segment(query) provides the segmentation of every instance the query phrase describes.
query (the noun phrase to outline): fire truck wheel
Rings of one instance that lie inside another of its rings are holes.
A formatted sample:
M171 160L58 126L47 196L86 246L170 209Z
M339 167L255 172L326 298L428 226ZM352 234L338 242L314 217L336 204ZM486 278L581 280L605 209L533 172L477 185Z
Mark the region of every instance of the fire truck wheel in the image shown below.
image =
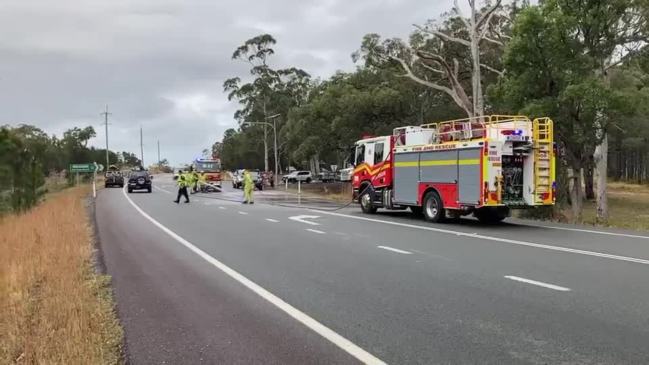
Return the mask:
M445 217L445 212L442 201L437 192L431 191L425 195L423 206L423 211L425 220L432 222L442 222Z
M372 206L372 201L371 196L369 192L366 192L359 198L362 211L367 214L372 214L376 213L377 209L376 207Z

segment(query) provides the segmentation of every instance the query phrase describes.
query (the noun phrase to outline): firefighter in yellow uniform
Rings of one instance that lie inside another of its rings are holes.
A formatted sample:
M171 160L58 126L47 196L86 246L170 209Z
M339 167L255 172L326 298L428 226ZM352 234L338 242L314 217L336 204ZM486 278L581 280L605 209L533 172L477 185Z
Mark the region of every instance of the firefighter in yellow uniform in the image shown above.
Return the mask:
M199 178L198 174L195 170L191 169L190 170L188 178L189 186L191 192L189 193L193 194L197 192Z
M254 183L250 174L249 171L245 170L244 173L243 181L244 199L243 204L254 204L253 194L254 188Z
M207 177L204 171L203 172L202 170L198 176L198 190L200 191L204 191L205 188L206 190L207 184Z
M173 201L178 204L182 195L185 199L185 203L189 203L189 197L187 191L188 183L187 178L188 180L188 174L184 173L180 170L177 182L178 186L178 192L177 199Z

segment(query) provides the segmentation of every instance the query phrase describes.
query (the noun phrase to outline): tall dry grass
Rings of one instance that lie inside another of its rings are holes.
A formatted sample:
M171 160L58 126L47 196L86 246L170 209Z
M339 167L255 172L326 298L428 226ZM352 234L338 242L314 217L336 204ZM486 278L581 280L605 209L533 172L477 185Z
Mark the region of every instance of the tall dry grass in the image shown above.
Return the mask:
M92 236L84 198L88 195L89 187L78 187L49 195L46 201L24 214L5 217L0 222L0 364L113 364L121 362L120 351L122 332L114 313L108 277L95 274L92 264Z

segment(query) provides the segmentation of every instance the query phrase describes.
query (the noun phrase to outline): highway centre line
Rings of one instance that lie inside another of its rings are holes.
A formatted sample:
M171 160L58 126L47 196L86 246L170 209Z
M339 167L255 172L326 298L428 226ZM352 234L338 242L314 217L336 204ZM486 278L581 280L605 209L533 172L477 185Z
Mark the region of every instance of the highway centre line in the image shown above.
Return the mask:
M377 246L377 248L379 248L390 251L402 254L406 254L409 255L413 253L411 252L394 248L386 246Z
M161 191L167 193L167 194L171 194L173 193L167 190L162 188L155 185L154 184L154 188Z
M316 212L323 214L348 218L404 227L450 234L491 241L500 242L523 246L538 248L555 251L572 253L584 255L604 258L621 261L637 263L645 265L649 265L649 260L624 256L603 253L592 251L582 250L536 243L509 239L472 233L467 233L445 229L421 226L418 225L382 220L345 214L312 209L310 210Z
M572 290L569 288L563 287L556 285L546 283L520 277L516 276L512 276L506 275L505 278L512 280L529 284L543 287L548 288L554 290L566 292Z
M298 309L294 307L233 269L211 256L190 242L186 240L150 216L145 212L127 195L125 190L123 190L123 195L132 206L145 218L175 240L230 277L249 289L293 318L365 364L384 364L386 363L373 355Z
M278 223L279 221L274 219L268 218L267 218L264 220L274 223Z
M304 229L307 231L319 234L325 234L326 232L314 229Z

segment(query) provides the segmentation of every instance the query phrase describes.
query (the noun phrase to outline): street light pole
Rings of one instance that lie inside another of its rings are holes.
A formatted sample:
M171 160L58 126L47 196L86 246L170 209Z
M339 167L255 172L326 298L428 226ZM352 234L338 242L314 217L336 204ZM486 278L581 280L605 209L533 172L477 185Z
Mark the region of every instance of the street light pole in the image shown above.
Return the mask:
M270 126L273 130L274 138L274 158L275 162L274 165L275 169L274 174L274 185L277 185L277 180L279 171L278 170L278 156L277 135L276 122L276 118L282 114L276 114L265 118L267 122L245 122L245 124L255 125L256 124L261 124L266 126ZM274 120L272 124L267 121L271 119Z

